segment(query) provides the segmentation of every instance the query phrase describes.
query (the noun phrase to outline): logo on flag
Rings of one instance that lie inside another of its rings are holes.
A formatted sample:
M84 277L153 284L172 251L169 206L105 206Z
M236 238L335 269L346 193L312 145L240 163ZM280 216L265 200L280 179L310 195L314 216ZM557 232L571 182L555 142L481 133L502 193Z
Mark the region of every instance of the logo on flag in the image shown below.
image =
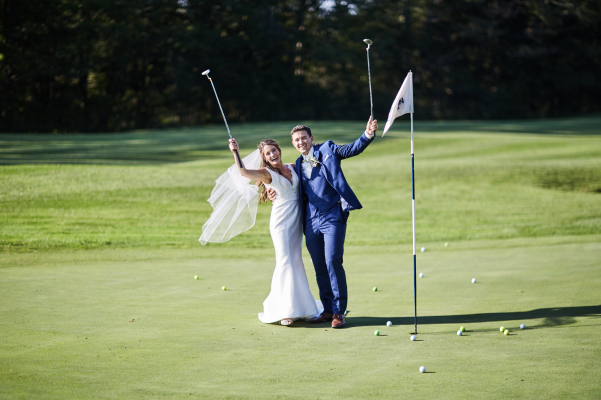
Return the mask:
M412 72L409 72L402 85L391 107L387 121L383 133L383 137L389 129L396 118L407 113L414 113L412 82Z

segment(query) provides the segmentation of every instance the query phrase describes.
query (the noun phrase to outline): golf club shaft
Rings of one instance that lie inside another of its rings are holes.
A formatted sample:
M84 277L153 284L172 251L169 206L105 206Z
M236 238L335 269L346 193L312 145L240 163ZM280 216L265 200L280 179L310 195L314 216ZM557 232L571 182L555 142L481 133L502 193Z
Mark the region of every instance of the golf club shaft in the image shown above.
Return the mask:
M214 85L212 79L208 76L209 81L210 81L215 94L216 98L226 126L230 139L233 139L225 116L221 105ZM235 150L235 154L236 156L237 162L240 168L244 168L239 155L238 150Z
M367 50L367 54L368 74L369 85L370 97L371 113L371 117L372 123L374 119L373 108L373 104L372 93L371 80L370 65L369 52L369 48L370 46L368 45Z

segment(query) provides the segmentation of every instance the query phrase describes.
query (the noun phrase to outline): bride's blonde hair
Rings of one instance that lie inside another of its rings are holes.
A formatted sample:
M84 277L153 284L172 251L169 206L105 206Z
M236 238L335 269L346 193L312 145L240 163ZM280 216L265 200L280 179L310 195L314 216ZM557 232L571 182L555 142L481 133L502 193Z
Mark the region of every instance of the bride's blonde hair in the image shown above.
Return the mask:
M261 167L270 169L276 172L281 175L283 175L282 169L274 166L265 158L264 151L265 146L272 146L276 148L280 156L280 161L282 153L278 142L272 139L265 139L259 143L258 147L262 160ZM267 190L263 182L257 181L256 183L259 188L260 192L259 197L259 203L264 202L266 203L268 198L267 194Z

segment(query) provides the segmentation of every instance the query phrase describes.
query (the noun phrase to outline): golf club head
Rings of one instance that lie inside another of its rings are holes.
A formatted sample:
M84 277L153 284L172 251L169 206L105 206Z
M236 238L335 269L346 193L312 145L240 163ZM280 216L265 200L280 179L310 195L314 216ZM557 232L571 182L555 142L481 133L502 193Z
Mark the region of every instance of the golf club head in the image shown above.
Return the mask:
M210 70L211 69L209 69L205 70L203 73L202 71L202 75L206 76L207 75L209 74Z
M373 44L372 40L369 39L365 39L363 40L366 44L371 45Z

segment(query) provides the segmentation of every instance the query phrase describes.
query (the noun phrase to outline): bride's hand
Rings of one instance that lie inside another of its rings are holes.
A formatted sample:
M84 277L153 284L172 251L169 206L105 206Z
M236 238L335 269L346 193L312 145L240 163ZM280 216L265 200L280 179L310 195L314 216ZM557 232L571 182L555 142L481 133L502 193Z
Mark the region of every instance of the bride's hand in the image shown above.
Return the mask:
M235 139L229 139L229 148L232 153L234 153L239 148L237 143L236 143Z
M270 200L272 202L276 200L276 191L274 189L270 188L267 192L268 197Z

